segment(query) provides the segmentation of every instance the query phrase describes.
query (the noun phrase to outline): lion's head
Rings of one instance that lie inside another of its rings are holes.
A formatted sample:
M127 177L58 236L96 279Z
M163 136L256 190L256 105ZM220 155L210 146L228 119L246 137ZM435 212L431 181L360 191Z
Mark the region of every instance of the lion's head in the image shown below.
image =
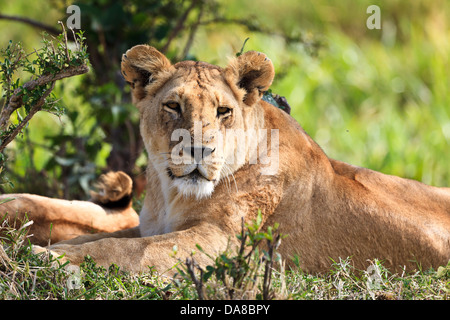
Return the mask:
M140 112L141 133L151 162L157 171L163 184L168 188L174 187L183 195L201 198L210 196L218 183L225 177L235 172L244 162L237 160L237 146L246 142L241 140L239 134L233 136L227 133L256 128L263 118L258 119L252 111L272 82L274 75L274 69L272 63L264 54L252 51L245 53L234 59L224 68L197 61L183 61L172 65L166 57L154 48L146 45L138 45L127 51L122 57L122 74L131 87L133 102L138 108ZM246 157L250 156L247 151Z

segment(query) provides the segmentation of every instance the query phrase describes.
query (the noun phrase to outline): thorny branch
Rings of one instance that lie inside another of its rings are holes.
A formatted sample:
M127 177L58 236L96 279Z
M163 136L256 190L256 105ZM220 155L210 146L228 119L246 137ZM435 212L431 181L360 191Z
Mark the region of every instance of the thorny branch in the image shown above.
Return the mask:
M30 91L34 89L39 86L43 86L55 81L70 77L77 75L83 74L89 71L89 67L86 65L76 66L67 68L56 74L50 74L44 75L35 80L31 80L26 83L21 87L16 89L13 95L9 98L10 102L8 104L3 110L0 115L0 126L1 128L5 127L8 122L11 115L15 110L19 109L22 105L22 97L24 94L25 90Z
M19 65L18 62L22 56L22 52L18 51L18 55L12 64L5 60L5 69L1 72L5 72L4 82L3 86L6 86L5 103L0 112L0 154L5 148L22 130L34 115L39 111L43 109L48 102L46 100L54 88L55 81L89 72L89 68L84 60L76 61L75 65L71 65L71 58L68 46L68 40L66 31L62 23L61 24L63 29L64 43L61 48L65 51L62 54L66 60L63 68L59 67L54 71L46 71L36 79L32 79L11 92L12 75L16 70ZM27 112L26 116L16 125L10 126L10 120L13 113L25 105ZM33 94L36 100L31 102L29 106L24 102L24 97L29 94ZM33 70L33 65L21 66L27 70ZM51 42L49 45L53 51L53 56L57 53ZM51 59L42 55L38 59ZM36 90L42 90L39 92L33 92ZM34 76L34 71L31 72Z

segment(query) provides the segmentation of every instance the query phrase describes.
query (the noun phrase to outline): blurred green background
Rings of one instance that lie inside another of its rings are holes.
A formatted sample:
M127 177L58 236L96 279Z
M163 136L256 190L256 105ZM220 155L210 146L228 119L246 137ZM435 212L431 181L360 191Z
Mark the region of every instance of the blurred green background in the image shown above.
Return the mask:
M292 115L332 158L386 173L414 179L437 186L450 186L450 79L450 2L445 0L335 1L261 0L257 2L237 0L219 1L128 1L87 0L78 2L82 12L81 25L91 49L92 66L90 74L62 81L55 90L66 109L66 115L60 118L44 112L35 116L23 135L8 147L6 175L14 184L14 188L2 187L2 192L28 192L68 198L86 198L89 185L102 171L122 169L137 177L142 175L146 157L137 133L137 111L129 102L129 92L117 72L121 54L132 45L146 43L156 46L174 60L190 58L225 66L229 58L240 50L245 39L249 36L245 49L263 51L272 59L277 74L271 91L286 97L292 109ZM57 21L68 19L66 9L70 2L17 0L0 2L0 14L24 17L58 28ZM9 40L21 41L28 52L40 46L42 30L24 23L0 19L0 44L3 48ZM365 11L373 3L381 8L381 29L368 29L365 24L370 15Z

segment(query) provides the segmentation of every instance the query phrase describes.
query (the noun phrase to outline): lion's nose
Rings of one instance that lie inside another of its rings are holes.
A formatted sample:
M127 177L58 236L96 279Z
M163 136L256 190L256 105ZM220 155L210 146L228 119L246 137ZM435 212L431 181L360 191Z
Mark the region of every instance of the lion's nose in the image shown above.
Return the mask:
M183 147L184 151L191 155L192 159L193 157L195 161L195 163L200 163L200 162L202 159L207 157L215 151L215 149L208 148L208 147L203 146L201 147Z

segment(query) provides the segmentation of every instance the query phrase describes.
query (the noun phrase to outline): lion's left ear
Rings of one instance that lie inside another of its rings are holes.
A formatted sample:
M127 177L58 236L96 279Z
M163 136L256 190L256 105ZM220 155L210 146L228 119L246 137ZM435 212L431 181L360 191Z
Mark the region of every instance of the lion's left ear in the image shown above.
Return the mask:
M244 104L251 106L260 100L264 92L267 91L272 83L275 74L273 65L270 59L265 54L254 51L249 51L232 60L225 70L224 72L225 78L232 87L235 86L245 91L244 96L242 97Z

